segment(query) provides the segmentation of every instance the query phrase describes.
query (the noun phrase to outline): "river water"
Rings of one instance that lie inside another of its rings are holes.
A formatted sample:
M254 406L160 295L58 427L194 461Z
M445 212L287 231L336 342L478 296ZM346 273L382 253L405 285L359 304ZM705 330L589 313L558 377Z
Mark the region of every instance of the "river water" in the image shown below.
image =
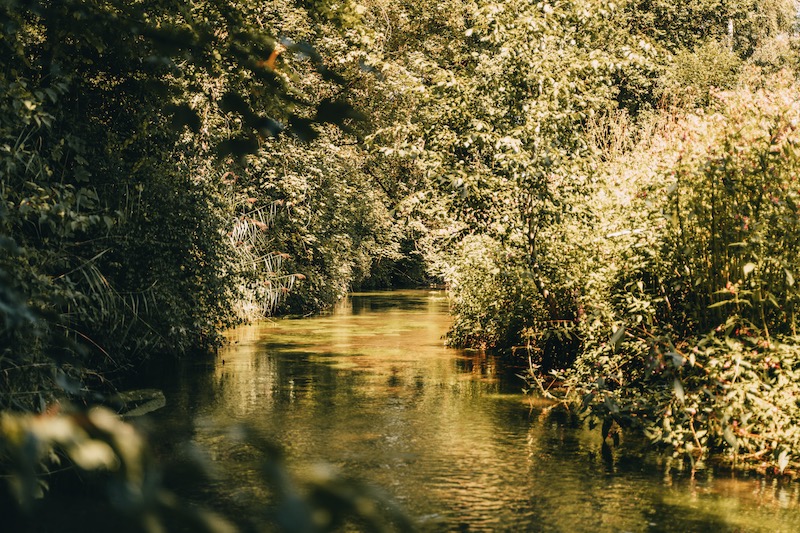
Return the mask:
M323 465L381 488L426 531L550 531L554 532L643 531L800 532L800 490L797 483L707 470L692 476L688 470L652 454L642 454L628 441L610 455L602 452L599 428L592 431L546 404L521 393L521 380L491 357L445 348L442 339L449 323L445 294L432 290L353 294L329 315L299 320L277 320L230 331L231 345L222 350L214 362L185 369L163 383L168 406L155 414L153 421L163 435L158 452L169 457L189 453L175 443L187 439L208 458L217 476L192 495L223 511L229 501L242 506L268 498L260 480L259 454L236 437L233 428L244 427L281 445L291 466Z

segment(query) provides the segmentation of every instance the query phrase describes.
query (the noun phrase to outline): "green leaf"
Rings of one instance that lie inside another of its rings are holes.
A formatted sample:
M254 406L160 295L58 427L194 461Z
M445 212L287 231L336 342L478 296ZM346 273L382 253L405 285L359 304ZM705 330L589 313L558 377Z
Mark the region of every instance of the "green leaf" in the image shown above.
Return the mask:
M789 286L793 286L795 282L794 276L792 274L788 269L785 269L786 281Z
M709 305L708 308L709 309L721 307L729 304L734 302L731 300L723 300Z
M625 326L623 325L616 330L613 334L610 339L610 343L614 351L618 349L625 332Z
M673 383L673 390L675 395L679 402L683 403L685 398L685 393L684 388L680 380L676 377Z
M595 392L590 392L583 397L579 411L583 412L586 410L593 400L595 396Z
M603 422L601 432L602 430L602 438L604 439L608 438L613 422L613 418L609 416L605 418Z
M738 440L732 430L730 426L727 426L723 432L723 437L727 443L737 454L739 446Z
M745 278L749 275L755 270L756 266L754 263L750 262L743 266L743 271Z

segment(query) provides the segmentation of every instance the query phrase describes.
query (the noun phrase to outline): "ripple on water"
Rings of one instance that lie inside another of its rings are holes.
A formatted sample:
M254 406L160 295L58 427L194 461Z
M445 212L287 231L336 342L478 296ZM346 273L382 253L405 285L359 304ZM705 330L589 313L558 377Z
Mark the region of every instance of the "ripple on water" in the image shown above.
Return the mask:
M576 427L543 404L516 393L521 385L516 377L504 375L497 359L443 348L441 337L448 325L447 302L440 297L418 292L399 295L355 296L332 316L274 323L236 330L237 342L220 355L227 361L175 383L167 408L155 414L167 421L191 425L194 441L209 452L222 475L214 497L257 501L266 494L258 485L258 463L262 458L256 451L225 436L223 428L232 421L243 422L282 444L293 464L324 462L388 490L420 523L423 530L440 531L793 531L800 520L797 485L773 486L770 481L721 479L708 472L694 479L679 470L664 476L664 468L618 451L603 455L597 430Z

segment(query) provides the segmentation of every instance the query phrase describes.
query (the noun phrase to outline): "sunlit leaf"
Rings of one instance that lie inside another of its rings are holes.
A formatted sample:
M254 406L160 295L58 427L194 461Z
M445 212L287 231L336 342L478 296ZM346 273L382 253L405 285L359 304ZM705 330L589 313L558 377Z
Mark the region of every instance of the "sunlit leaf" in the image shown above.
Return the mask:
M723 431L723 437L729 446L733 449L735 453L738 452L739 444L738 440L730 426L727 426Z
M780 473L783 474L790 461L790 456L787 450L783 449L780 453L778 457L777 462L778 468Z
M81 468L85 470L90 470L103 469L112 470L118 466L118 460L116 455L110 445L102 441L92 439L80 442L68 449L68 453L71 459Z
M625 325L621 326L614 332L609 341L614 351L618 350L620 344L624 335L625 331Z
M685 393L684 388L680 380L676 377L673 383L673 390L675 395L679 402L683 403L685 399Z
M731 300L721 300L721 301L713 303L708 306L709 309L717 308L729 305L734 302Z

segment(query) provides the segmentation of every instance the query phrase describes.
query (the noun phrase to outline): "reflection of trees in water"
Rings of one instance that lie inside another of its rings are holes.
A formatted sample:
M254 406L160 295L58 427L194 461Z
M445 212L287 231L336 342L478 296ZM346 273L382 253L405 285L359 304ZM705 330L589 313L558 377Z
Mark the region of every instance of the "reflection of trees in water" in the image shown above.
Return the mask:
M393 291L384 293L371 293L364 295L355 294L349 296L336 307L338 313L355 315L393 310L406 311L425 311L435 314L446 313L448 304L444 291Z
M604 457L597 428L591 432L572 415L506 390L518 391L522 385L495 358L445 349L441 337L449 322L440 303L433 300L429 308L407 311L389 308L360 314L337 311L335 315L300 321L286 321L236 330L233 345L220 352L215 366L182 383L179 402L186 424L192 426L195 442L210 452L223 477L216 488L234 501L256 501L267 493L259 480L261 451L231 437L225 428L230 422L245 421L260 434L280 442L293 464L323 461L388 490L398 501L433 529L465 526L490 529L529 528L552 531L668 530L675 523L696 530L697 522L664 522L652 509L691 514L693 506L705 506L703 522L722 529L736 527L757 531L751 524L776 524L769 511L784 502L797 515L797 489L761 487L758 498L735 493L734 487L753 487L733 481L729 489L714 479L694 489L687 482L688 472L672 472L672 486L666 486L655 461L646 462L624 446ZM731 505L746 502L726 523L722 518Z
M479 378L492 380L497 378L498 368L498 361L496 357L478 353L470 356L466 356L455 358L454 363L458 372L465 374L470 374Z

